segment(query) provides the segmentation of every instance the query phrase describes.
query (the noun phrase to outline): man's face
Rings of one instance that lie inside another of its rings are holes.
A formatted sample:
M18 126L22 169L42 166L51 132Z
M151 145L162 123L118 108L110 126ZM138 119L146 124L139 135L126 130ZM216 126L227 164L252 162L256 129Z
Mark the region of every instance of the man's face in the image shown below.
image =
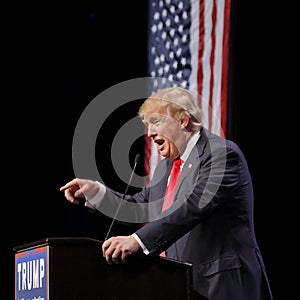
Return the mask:
M153 111L146 114L144 116L143 122L148 129L148 136L152 138L157 147L161 156L167 157L172 160L178 157L185 145L186 141L185 127L183 123L174 119L166 114Z

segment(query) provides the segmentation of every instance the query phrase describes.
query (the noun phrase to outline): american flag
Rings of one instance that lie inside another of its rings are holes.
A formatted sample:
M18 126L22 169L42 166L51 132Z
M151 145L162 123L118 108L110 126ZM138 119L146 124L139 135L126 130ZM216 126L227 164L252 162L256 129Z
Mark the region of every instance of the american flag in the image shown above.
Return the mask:
M204 126L211 131L225 137L226 133L227 98L227 85L230 11L230 0L149 0L148 54L148 69L150 78L164 78L158 81L154 88L159 89L164 80L178 83L182 86L196 92L201 96L196 100L202 109ZM145 168L150 178L156 165L159 161L160 157L153 142L146 138L145 161Z

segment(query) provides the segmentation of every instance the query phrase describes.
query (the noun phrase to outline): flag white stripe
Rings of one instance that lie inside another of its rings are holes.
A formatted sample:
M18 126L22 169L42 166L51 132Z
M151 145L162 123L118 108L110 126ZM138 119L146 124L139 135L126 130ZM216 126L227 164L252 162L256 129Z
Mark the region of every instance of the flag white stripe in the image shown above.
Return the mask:
M211 131L218 134L221 134L221 95L222 73L222 61L223 55L222 57L223 47L223 34L224 26L223 28L224 20L224 1L217 1L217 15L216 34L215 55L214 74L213 97L212 117L213 119Z
M213 1L209 0L206 0L204 5L205 9L204 18L204 47L202 60L203 64L203 77L202 82L203 80L202 91L199 92L202 96L203 100L201 109L203 113L203 121L204 127L209 128L209 107L210 91L211 69L210 60L212 48L211 38L212 26L212 5Z
M191 3L191 21L190 38L190 42L191 64L191 73L189 81L190 81L190 89L193 91L197 92L198 88L198 60L199 38L199 0L193 0Z

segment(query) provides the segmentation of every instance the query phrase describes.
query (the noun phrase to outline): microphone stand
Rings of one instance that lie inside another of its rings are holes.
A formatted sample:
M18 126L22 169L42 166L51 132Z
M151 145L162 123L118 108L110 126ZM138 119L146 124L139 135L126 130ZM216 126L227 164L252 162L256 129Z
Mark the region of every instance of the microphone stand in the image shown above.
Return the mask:
M115 221L121 207L121 205L128 191L128 189L131 183L136 167L141 155L139 154L137 154L134 161L134 166L131 173L129 181L123 194L123 196L119 203L119 204L116 211L109 228L107 232L106 236L104 240L105 242L108 238Z

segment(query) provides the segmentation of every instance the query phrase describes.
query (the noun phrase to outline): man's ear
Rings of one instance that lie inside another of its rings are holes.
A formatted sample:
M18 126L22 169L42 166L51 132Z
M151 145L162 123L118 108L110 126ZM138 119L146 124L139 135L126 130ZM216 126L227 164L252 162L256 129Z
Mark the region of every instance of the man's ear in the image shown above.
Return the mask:
M188 126L190 118L188 115L184 114L182 118L181 119L180 124L182 129L186 128Z

